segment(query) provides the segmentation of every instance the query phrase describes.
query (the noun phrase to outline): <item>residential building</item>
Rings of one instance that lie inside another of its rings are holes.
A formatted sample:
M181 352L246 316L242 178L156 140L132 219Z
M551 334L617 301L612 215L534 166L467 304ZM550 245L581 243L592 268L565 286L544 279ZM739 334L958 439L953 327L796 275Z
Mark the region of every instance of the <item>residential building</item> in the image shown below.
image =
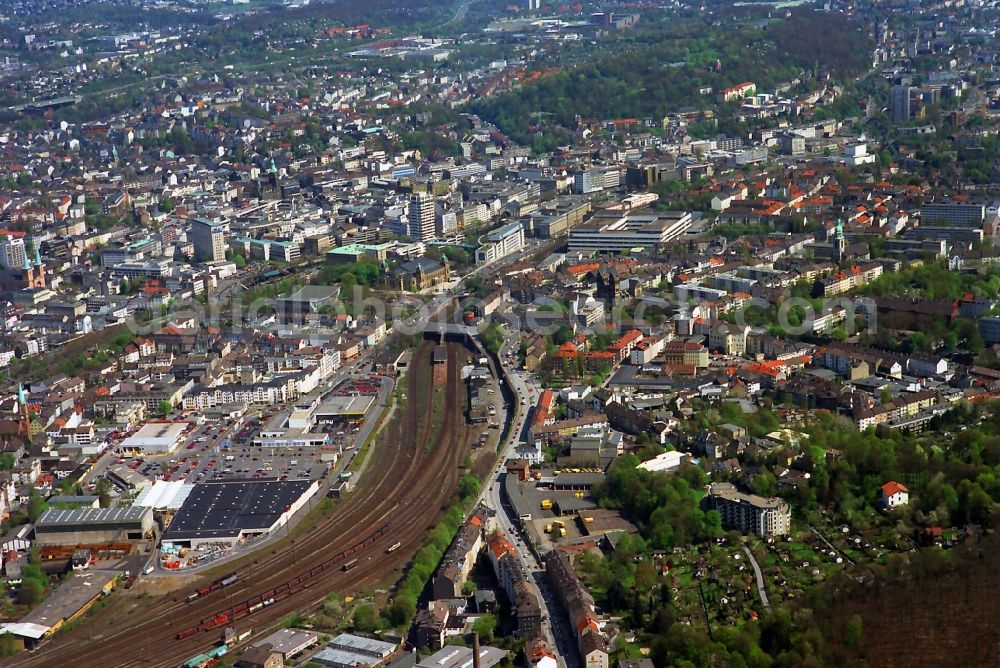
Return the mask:
M23 268L28 257L28 252L25 246L24 238L24 234L20 232L17 233L4 231L0 233L0 264L5 270L12 271L19 271Z
M434 197L429 193L417 192L411 195L407 211L408 226L410 238L417 241L428 241L434 239L436 235L436 209Z
M695 341L672 341L664 344L662 352L664 365L669 367L686 366L698 368L707 368L709 364L709 350L703 345Z
M881 494L880 505L885 509L891 509L908 504L909 491L907 487L895 481L890 481L881 486Z
M191 238L194 248L194 257L197 262L219 262L225 260L226 246L225 235L227 227L225 223L210 220L206 218L194 218L191 223Z
M489 520L489 512L484 508L479 508L459 530L444 556L432 580L432 599L449 599L462 597L462 589L476 561L477 556L483 544L483 535Z
M982 228L986 219L986 207L981 204L968 204L950 202L946 203L929 203L920 208L920 217L921 227L925 224L932 225L946 225L966 227Z
M556 594L569 617L570 626L574 633L585 668L609 668L609 643L600 626L593 597L575 573L568 553L559 549L551 551L543 557L546 573Z
M527 636L539 633L541 628L542 609L531 583L531 576L524 566L515 546L499 531L494 531L486 536L486 551L496 577L500 585L512 607L517 624L518 632Z
M747 337L750 327L723 322L718 322L710 326L708 342L710 349L719 350L729 355L741 356L745 354Z
M893 123L901 124L905 123L909 120L911 113L910 97L911 95L911 87L903 85L892 86L890 93L890 112Z
M788 534L790 527L790 508L784 500L776 497L770 498L740 492L730 483L714 483L709 486L708 502L710 507L720 512L724 528L762 536L776 536Z
M980 334L984 342L989 345L1000 343L1000 316L984 316L979 319L979 328Z
M756 85L752 82L744 82L733 86L729 87L722 90L717 97L723 102L732 102L756 94Z

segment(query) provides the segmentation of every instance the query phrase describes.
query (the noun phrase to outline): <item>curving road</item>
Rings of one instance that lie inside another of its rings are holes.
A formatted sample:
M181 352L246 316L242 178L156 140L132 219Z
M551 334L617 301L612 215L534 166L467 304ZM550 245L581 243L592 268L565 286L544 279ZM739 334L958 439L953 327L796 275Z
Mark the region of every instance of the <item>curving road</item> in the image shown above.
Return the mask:
M753 554L748 547L744 546L743 550L750 562L754 571L758 590L763 608L767 611L771 610L765 587L765 583L761 569Z
M509 417L514 427L507 443L501 444L498 464L481 492L480 502L495 510L499 527L517 547L518 557L526 571L531 574L531 587L543 610L542 635L549 647L556 650L559 666L565 668L569 657L576 657L576 650L572 643L572 634L546 577L543 566L530 548L525 536L519 527L519 520L509 501L505 502L504 491L507 476L505 468L506 459L513 458L518 442L528 434L527 417L538 396L538 389L531 380L506 363L504 355L517 350L518 338L512 335L504 342L498 357L516 398L509 410Z

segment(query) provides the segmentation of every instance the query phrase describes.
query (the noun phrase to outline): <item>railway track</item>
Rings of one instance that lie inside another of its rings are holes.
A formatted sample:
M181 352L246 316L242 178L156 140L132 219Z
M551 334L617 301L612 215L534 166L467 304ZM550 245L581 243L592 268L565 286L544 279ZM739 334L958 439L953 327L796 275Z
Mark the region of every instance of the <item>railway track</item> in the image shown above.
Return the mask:
M31 654L12 657L1 665L36 666L71 665L83 667L111 665L172 666L213 643L230 620L202 631L205 622L229 611L239 629L253 628L256 633L271 627L292 612L308 612L321 604L329 592L349 593L391 580L395 582L453 495L461 459L470 435L462 410L460 368L466 347L448 342L448 368L445 403L440 429L431 434L429 381L431 344L425 341L419 348L407 380L407 410L390 422L370 456L376 458L354 492L319 521L310 531L273 547L234 571L238 581L188 602L187 598L203 584L167 596L144 608L137 608L128 619L111 619L107 609L73 630L58 635ZM342 570L330 558L360 544L350 557L358 560L350 570ZM272 603L249 611L252 601L263 602L284 585L289 585ZM178 639L178 635L194 626L200 630ZM329 564L304 579L294 580L324 564ZM401 545L390 553L385 551L397 542ZM429 453L424 449L434 436Z

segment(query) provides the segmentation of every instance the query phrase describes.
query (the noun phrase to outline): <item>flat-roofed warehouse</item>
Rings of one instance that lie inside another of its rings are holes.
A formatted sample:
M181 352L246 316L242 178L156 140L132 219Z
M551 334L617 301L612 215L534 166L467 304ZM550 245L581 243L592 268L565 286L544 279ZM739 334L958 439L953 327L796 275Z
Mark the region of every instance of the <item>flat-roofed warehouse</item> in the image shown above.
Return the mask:
M17 622L0 624L0 633L8 632L23 639L27 647L31 647L41 639L56 631L62 626L82 614L102 596L110 593L121 575L118 571L102 570L91 570L79 574L75 573L54 589L49 597Z
M414 668L471 668L474 664L474 653L472 648L457 646L446 646L432 655L418 662ZM489 646L480 646L478 662L480 668L490 668L500 663L507 657L508 653L501 649Z
M314 413L316 420L321 422L345 419L356 419L363 418L370 409L375 399L374 395L359 395L357 396L335 396L329 397L321 403Z
M189 425L185 423L161 422L152 422L143 426L134 434L120 443L116 449L121 452L136 452L144 454L154 454L171 453L176 450L182 439L183 433Z
M151 508L131 507L129 508L101 508L49 509L41 515L35 525L36 543L43 545L70 545L107 543L125 540L139 540L151 533L153 528L153 516Z
M215 481L195 485L163 534L163 541L193 547L207 543L236 543L274 531L284 525L317 492L319 481L299 480L250 480Z
M582 473L562 473L555 477L551 484L552 490L581 491L588 491L596 484L604 481L605 477L604 473L580 472Z
M318 642L319 637L317 633L296 629L280 629L266 637L253 643L252 647L267 647L281 655L283 661L304 651Z

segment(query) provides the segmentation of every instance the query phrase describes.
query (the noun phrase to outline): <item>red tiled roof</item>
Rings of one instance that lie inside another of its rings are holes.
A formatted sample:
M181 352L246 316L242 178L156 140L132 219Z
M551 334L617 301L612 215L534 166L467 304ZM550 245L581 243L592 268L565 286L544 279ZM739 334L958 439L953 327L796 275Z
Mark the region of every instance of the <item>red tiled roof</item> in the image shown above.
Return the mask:
M894 481L890 481L881 486L881 488L885 496L892 496L900 492L907 493L910 491L905 486L900 483Z

